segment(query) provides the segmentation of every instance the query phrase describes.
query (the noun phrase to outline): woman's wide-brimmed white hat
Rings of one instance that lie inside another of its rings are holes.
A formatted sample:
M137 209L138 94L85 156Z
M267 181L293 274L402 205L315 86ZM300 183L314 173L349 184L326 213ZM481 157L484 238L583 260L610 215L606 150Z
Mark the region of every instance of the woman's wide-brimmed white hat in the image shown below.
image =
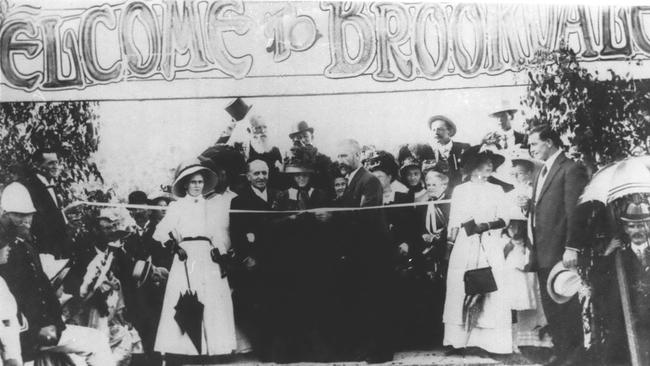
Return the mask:
M185 182L186 178L198 173L202 175L204 179L203 194L207 194L215 188L218 180L216 173L204 166L200 164L198 160L196 160L181 165L177 172L176 177L172 185L172 193L178 197L184 197L186 194Z
M576 270L565 267L562 261L559 261L551 270L546 284L548 294L556 303L561 304L565 303L572 299L578 292L582 285L582 280Z

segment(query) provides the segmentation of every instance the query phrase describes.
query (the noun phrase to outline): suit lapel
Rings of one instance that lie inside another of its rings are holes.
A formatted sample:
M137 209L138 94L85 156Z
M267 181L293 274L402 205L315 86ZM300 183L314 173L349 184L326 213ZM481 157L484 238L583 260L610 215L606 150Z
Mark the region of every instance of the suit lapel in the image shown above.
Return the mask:
M346 188L346 192L343 194L347 197L348 197L352 195L354 190L364 171L365 171L363 167L361 167L354 175L352 179L348 184Z
M563 152L561 153L551 167L548 173L541 190L540 191L539 198L536 197L536 201L539 201L544 194L548 189L552 181L559 170L561 166L567 159ZM536 183L535 190L536 192L537 184ZM538 180L539 182L539 177Z

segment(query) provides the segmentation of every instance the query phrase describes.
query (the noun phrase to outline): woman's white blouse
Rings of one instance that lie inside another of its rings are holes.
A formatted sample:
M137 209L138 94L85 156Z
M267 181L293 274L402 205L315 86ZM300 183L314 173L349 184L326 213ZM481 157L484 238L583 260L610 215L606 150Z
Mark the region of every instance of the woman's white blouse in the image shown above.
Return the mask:
M185 238L202 236L210 239L213 245L223 251L230 249L229 230L229 214L230 202L235 195L228 191L223 194L219 194L207 200L202 197L196 197L186 196L170 203L165 216L158 225L153 237L157 241L164 243L168 241L170 232L177 241L181 242Z
M482 183L474 182L469 181L458 186L454 190L451 204L449 226L451 228L460 228L462 224L472 219L478 224L497 220L501 218L507 221L508 211L508 204L505 193L500 186L486 182Z

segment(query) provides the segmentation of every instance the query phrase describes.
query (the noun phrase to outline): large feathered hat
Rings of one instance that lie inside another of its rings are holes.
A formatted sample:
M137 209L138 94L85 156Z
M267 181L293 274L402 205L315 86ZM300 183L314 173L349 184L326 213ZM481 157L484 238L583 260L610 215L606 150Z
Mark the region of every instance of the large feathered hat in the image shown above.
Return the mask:
M284 173L315 173L316 152L317 153L316 149L310 146L301 146L299 147L293 147L285 158L284 161Z

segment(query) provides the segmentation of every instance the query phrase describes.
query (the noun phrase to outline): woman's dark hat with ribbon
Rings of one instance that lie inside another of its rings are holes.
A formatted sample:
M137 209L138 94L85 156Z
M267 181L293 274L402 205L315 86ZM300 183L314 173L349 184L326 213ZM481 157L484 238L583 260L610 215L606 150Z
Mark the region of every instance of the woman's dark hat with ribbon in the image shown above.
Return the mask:
M505 162L505 158L503 155L496 153L489 149L487 149L482 145L476 145L469 148L464 152L462 156L463 166L467 172L471 172L478 167L488 161L492 163L493 169L494 171Z
M375 152L374 156L370 157L366 162L366 167L370 172L377 171L381 171L390 176L394 178L397 178L399 168L395 160L393 155L385 151L381 150Z
M225 108L226 112L237 122L243 120L246 116L252 107L252 105L247 105L242 99L238 97Z
M302 146L298 147L293 147L285 158L284 161L284 173L314 173L315 171L316 156L317 152L316 149L310 146Z

